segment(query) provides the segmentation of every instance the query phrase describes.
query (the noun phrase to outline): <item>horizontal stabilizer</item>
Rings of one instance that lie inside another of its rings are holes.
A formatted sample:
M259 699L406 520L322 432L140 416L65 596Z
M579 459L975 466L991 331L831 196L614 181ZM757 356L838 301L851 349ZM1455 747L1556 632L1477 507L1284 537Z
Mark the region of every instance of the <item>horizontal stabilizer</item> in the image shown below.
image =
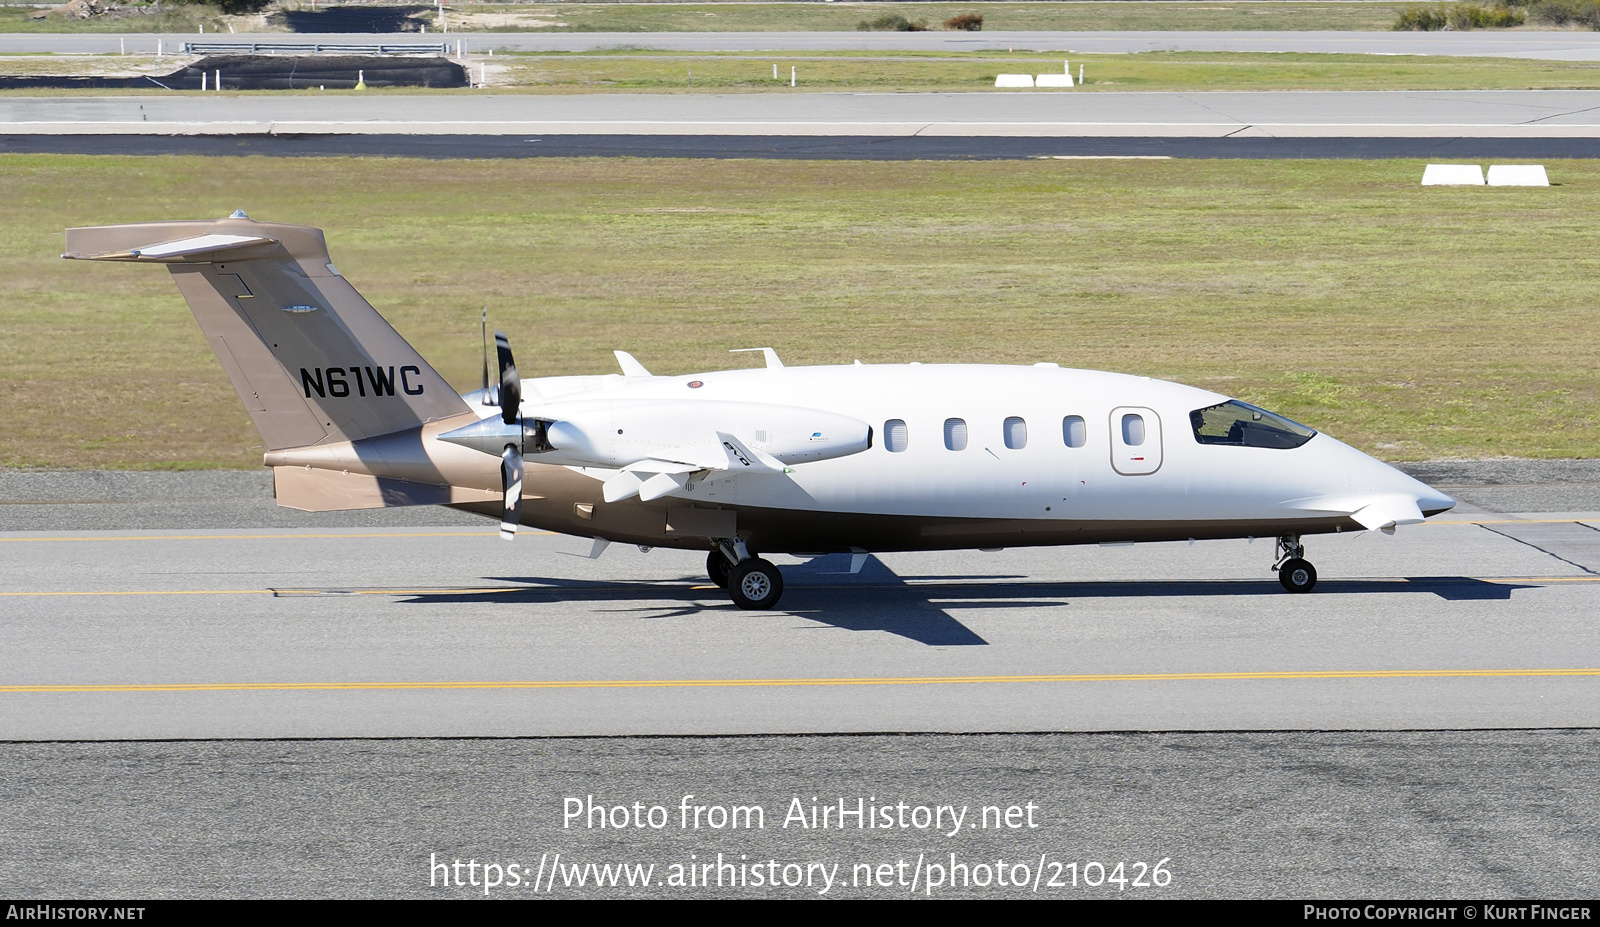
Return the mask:
M274 467L274 495L279 506L305 511L318 512L410 506L484 503L498 500L498 493L464 487L374 476L351 471L280 465Z
M204 255L207 260L226 257L240 251L278 244L275 239L255 236L216 234L208 234L171 241L154 243L125 250L91 254L67 252L62 257L69 259L115 261L145 261L167 263L177 263Z

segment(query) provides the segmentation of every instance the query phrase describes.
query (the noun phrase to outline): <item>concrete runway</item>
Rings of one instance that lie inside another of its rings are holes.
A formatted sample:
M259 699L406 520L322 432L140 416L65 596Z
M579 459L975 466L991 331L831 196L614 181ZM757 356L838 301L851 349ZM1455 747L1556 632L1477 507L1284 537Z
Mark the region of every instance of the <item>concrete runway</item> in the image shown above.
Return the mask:
M330 44L371 43L432 45L463 43L466 54L485 54L488 50L576 52L621 48L679 51L804 51L808 50L939 51L960 52L989 50L1056 51L1109 54L1150 51L1275 52L1483 56L1563 60L1600 60L1600 36L1587 32L1558 31L1376 32L1296 31L1226 32L939 32L901 33L849 31L843 32L566 33L453 33L446 35L261 33L233 35L163 34L0 34L0 52L23 53L155 53L158 41L168 53L176 53L182 43L235 44L261 43Z
M945 138L980 137L1079 137L1243 139L1392 138L1600 139L1600 91L1276 92L1200 93L1082 93L1046 91L903 94L649 94L433 96L212 95L0 98L0 135L259 135L410 134L424 135L843 136Z

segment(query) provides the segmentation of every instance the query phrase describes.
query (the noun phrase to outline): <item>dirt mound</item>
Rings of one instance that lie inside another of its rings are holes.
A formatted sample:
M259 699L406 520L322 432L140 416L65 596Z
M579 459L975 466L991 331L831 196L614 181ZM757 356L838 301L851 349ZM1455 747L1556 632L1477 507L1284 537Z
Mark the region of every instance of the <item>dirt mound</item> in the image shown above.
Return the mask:
M372 7L364 6L338 6L315 10L283 11L269 15L269 22L287 26L290 31L298 33L396 33L420 31L424 21L414 18L417 14L427 12L433 8L425 5Z
M0 77L0 89L41 88L105 89L155 86L173 90L200 90L204 74L207 89L213 89L219 71L223 90L306 89L351 89L362 78L368 87L469 87L464 66L441 57L419 57L324 55L311 56L213 55L169 74L134 78L80 77Z

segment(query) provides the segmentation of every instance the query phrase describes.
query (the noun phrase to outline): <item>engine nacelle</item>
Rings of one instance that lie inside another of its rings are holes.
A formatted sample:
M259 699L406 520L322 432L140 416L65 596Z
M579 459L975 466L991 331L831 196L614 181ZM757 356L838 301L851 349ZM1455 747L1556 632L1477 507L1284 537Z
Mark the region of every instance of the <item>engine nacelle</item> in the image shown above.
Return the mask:
M551 450L539 456L542 462L621 468L644 459L668 459L713 466L726 460L716 436L722 431L789 466L847 456L864 451L871 445L871 427L864 422L841 414L792 406L714 401L640 400L623 401L595 400L542 405L523 414L549 422L544 437Z

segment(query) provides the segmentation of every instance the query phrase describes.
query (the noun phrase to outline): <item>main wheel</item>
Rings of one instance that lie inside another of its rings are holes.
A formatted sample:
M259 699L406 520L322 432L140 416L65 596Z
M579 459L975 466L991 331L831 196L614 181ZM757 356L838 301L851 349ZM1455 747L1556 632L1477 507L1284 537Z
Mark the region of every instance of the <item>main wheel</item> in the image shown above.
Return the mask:
M729 570L728 589L733 602L743 610L763 610L772 608L780 598L783 590L781 573L775 565L763 559L751 557Z
M730 570L732 566L725 555L718 549L711 552L708 557L707 564L707 573L711 582L718 587L726 589L728 587Z
M1301 558L1292 558L1284 563L1279 572L1280 583L1288 591L1292 593L1307 593L1313 589L1317 581L1317 572L1311 563Z

